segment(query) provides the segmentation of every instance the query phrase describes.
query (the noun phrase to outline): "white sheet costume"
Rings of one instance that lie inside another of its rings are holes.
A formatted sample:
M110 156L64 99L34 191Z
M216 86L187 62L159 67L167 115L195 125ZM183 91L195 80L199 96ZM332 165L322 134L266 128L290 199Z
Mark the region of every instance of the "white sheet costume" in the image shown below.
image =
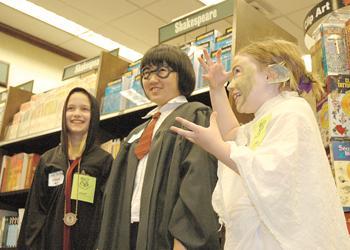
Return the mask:
M218 181L212 199L213 205L226 229L225 250L257 250L261 249L272 250L278 249L311 250L319 249L332 250L341 250L350 249L350 243L344 217L327 157L325 153L316 121L313 113L308 103L295 92L283 92L278 96L264 103L255 114L255 119L239 129L236 140L231 142L231 158L237 166L240 176L220 162L218 170Z

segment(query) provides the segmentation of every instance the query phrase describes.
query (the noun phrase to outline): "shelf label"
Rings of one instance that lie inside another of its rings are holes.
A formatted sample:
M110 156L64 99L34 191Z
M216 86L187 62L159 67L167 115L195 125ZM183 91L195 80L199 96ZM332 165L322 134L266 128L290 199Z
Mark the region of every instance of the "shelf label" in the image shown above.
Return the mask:
M64 68L63 73L62 80L65 80L81 74L98 68L99 66L100 60L100 56L98 56L93 58L87 59L82 61L68 66Z
M304 33L306 34L310 27L319 20L326 15L332 12L333 10L333 1L331 0L324 0L311 9L308 13L304 20Z
M218 4L210 6L197 12L184 17L164 26L159 28L159 43L164 42L188 32L199 28L200 27L207 25L211 23L216 22L227 17L232 16L233 10L233 0L227 0Z

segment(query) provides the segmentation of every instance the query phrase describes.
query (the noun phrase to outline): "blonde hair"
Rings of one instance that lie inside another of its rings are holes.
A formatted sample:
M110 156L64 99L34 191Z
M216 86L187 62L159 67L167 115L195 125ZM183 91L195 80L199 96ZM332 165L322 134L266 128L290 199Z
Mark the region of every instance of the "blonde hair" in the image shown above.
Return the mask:
M237 54L250 56L252 58L260 64L261 68L267 67L269 65L284 62L284 66L288 68L292 74L291 78L287 84L290 90L297 91L301 94L302 90L298 85L302 82L311 84L312 93L318 101L322 96L323 90L321 82L315 77L311 73L307 72L298 47L293 43L285 40L273 39L268 39L266 40L253 42L246 46L241 49ZM285 87L284 82L281 86L281 88Z

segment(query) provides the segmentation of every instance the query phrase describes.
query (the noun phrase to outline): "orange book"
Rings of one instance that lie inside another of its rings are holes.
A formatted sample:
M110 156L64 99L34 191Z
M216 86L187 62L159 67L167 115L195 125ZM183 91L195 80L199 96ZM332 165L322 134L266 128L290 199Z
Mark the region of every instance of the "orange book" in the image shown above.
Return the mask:
M345 215L346 223L349 234L350 234L350 212L346 212L344 213Z
M13 191L18 189L18 177L19 179L21 174L22 168L22 161L21 157L23 157L19 154L16 154L11 157L10 166L8 170L7 183L7 191Z
M4 155L2 161L1 171L0 176L0 182L1 186L0 191L2 192L6 192L7 173L8 165L9 167L11 157L6 155Z
M24 187L24 189L29 189L31 186L35 171L38 165L40 159L40 155L36 154L29 154L27 170L27 172Z

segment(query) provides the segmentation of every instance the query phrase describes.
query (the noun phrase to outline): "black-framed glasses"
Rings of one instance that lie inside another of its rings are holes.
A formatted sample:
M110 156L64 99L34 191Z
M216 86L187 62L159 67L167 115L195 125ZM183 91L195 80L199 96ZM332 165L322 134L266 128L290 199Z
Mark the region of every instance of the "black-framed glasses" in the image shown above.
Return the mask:
M157 68L153 70L148 69L150 68L145 68L141 73L141 79L144 80L149 80L152 73L156 73L156 74L159 78L163 79L167 78L170 74L172 72L174 72L175 71L168 66L163 65L161 66L157 66Z

